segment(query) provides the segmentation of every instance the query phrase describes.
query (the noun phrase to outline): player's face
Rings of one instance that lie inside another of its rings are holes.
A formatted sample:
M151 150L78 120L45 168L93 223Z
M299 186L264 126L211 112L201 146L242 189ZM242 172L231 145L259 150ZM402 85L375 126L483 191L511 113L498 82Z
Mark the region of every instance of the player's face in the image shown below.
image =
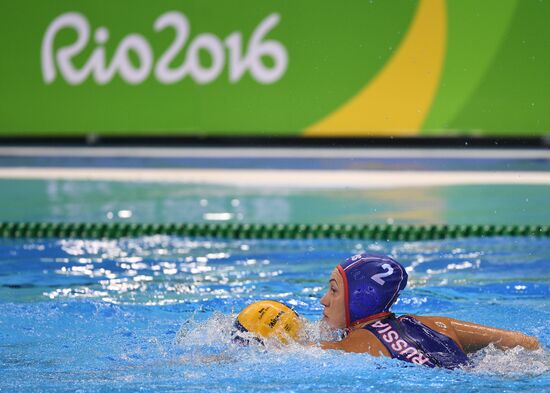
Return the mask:
M324 307L323 318L328 324L330 326L336 329L342 329L346 327L345 308L345 297L343 280L338 270L334 269L330 277L328 285L328 290L325 295L321 298L320 302Z

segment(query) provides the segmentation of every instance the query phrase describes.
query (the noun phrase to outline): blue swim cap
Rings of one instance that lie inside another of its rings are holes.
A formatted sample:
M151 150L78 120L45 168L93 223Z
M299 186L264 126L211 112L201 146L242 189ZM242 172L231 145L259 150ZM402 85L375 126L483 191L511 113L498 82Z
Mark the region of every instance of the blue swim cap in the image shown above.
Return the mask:
M396 301L400 291L406 287L408 276L403 266L388 256L366 253L352 256L337 266L344 282L346 310L346 323L348 328L355 323L360 323L376 314L388 312L392 304Z

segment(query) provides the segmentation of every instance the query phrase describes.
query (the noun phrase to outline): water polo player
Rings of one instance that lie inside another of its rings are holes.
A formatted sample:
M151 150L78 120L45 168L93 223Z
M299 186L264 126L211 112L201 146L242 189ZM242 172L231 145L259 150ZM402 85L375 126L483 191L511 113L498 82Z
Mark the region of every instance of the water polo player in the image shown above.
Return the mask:
M337 349L351 352L368 353L375 356L382 355L432 367L454 368L467 362L466 353L474 352L492 343L499 348L504 349L520 346L530 349L538 349L537 339L518 332L503 330L446 317L405 315L397 316L390 312L390 308L406 285L408 276L404 268L393 259L387 256L371 254L354 255L337 266L332 272L327 293L319 300L324 307L323 318L333 329L343 329L345 333L343 340L331 342L320 342L323 349Z

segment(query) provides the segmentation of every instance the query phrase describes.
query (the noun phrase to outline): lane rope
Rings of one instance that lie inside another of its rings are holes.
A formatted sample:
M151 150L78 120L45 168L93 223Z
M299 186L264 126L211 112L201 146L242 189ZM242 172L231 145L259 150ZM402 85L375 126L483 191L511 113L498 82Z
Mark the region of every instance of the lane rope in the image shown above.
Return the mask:
M550 226L546 225L405 225L383 224L264 224L218 223L149 224L135 223L93 223L5 222L0 224L0 238L23 239L58 238L90 238L95 239L106 238L110 239L159 235L229 239L362 239L397 241L413 241L476 237L515 236L550 237Z

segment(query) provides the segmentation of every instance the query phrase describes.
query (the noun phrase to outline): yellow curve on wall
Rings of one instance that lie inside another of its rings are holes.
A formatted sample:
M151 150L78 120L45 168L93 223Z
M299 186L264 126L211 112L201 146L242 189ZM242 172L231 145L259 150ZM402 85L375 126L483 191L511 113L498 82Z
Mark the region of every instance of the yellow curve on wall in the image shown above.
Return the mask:
M447 33L447 24L445 0L421 0L408 32L396 52L377 76L356 95L341 107L320 121L305 130L304 135L311 136L358 136L393 135L398 136L413 135L417 133L428 113L436 93L444 61Z

